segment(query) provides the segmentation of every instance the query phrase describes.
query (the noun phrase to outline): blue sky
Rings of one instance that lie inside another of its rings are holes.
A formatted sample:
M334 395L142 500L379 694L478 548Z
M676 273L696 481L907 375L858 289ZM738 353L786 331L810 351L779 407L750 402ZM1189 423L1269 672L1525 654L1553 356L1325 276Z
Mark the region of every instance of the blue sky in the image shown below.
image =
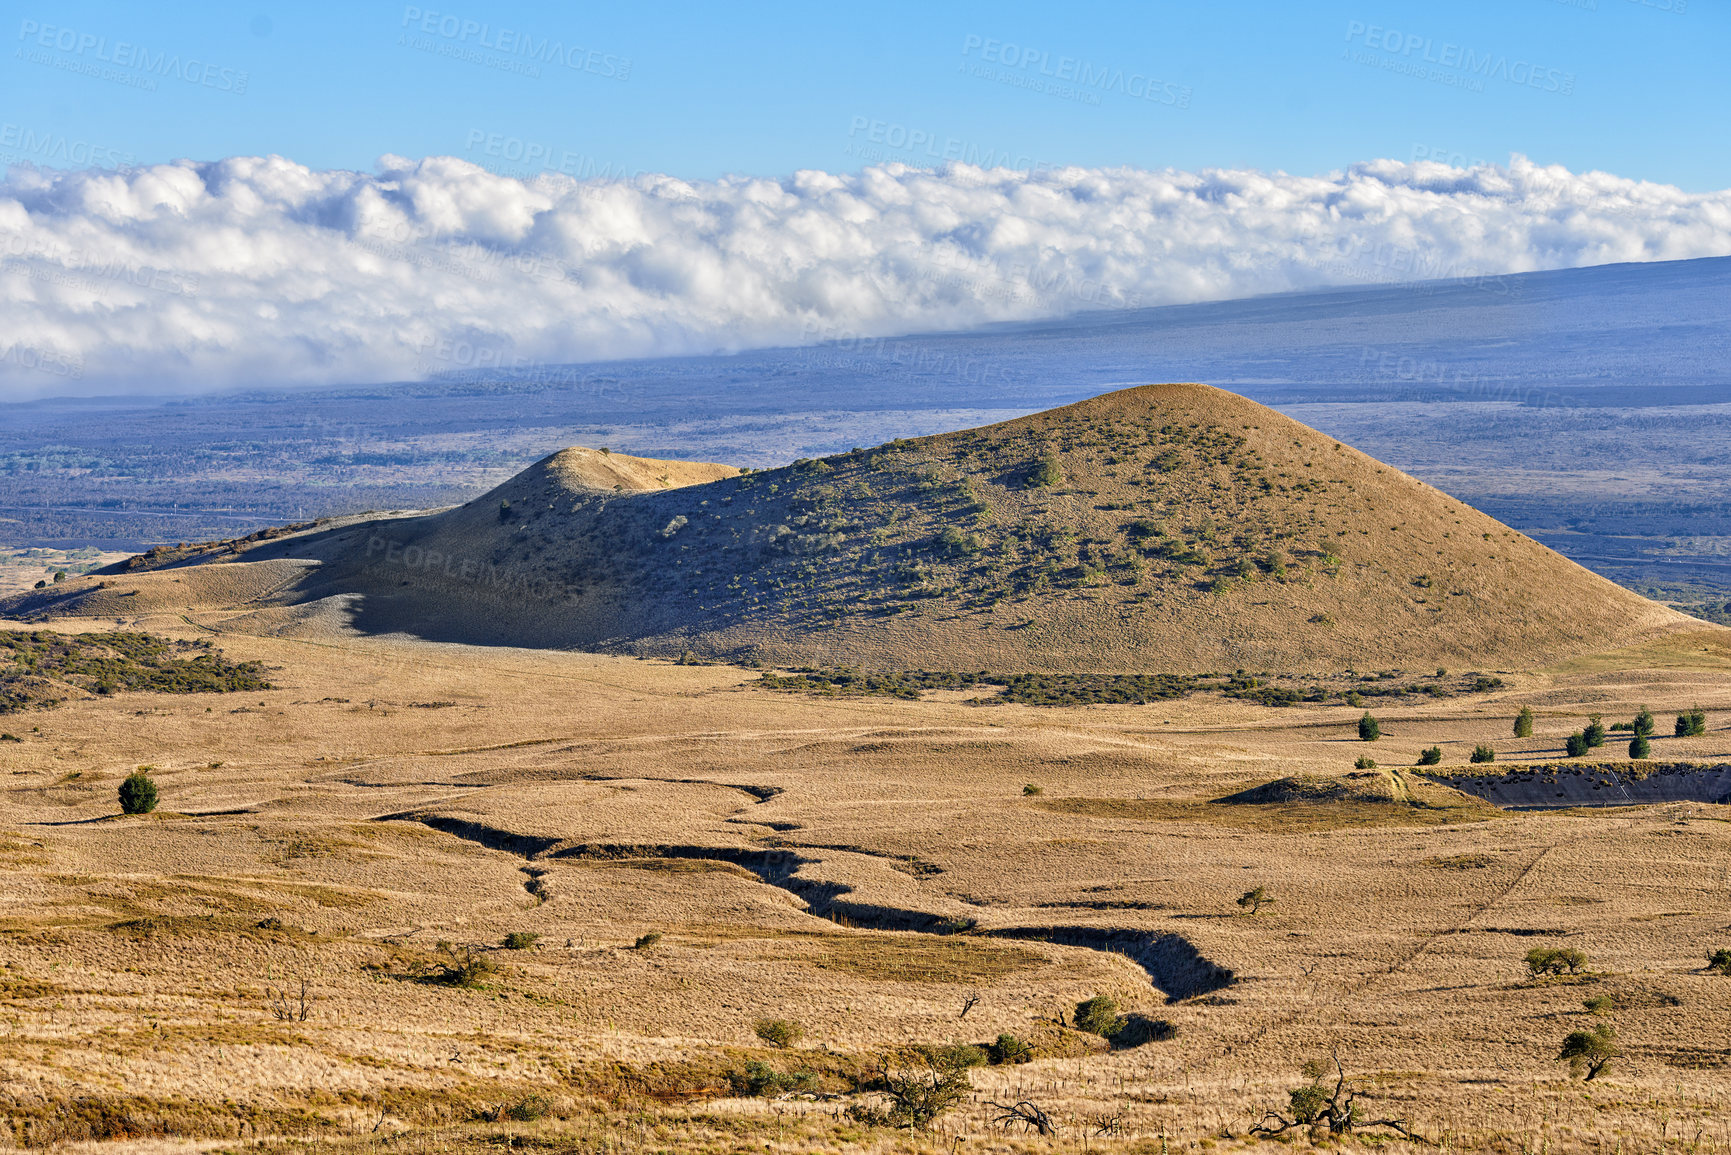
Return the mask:
M1 5L9 48L0 79L0 152L9 160L148 162L276 153L313 167L370 169L381 154L460 156L513 176L560 166L577 176L654 171L701 179L732 173L777 176L808 168L851 172L879 160L997 159L1015 165L1128 165L1146 168L1255 167L1311 175L1370 158L1506 161L1509 155L1705 190L1731 187L1731 160L1718 123L1731 101L1731 6L1717 0L1503 0L1494 3L1260 2L1089 4L558 4L433 0L427 3L235 3L117 4L28 1Z
M874 337L1319 287L1470 277L1497 293L1519 271L1731 255L1731 158L1720 123L1731 102L1731 0L1393 0L829 5L275 2L140 4L0 0L8 52L0 90L0 398L65 390L224 388L240 384L353 382Z

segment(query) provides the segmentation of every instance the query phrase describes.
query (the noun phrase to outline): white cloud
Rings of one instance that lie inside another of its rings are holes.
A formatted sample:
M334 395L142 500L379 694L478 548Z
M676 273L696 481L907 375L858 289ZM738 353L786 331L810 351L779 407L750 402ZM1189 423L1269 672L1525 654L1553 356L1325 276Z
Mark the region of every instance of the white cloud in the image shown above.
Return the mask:
M1731 254L1731 191L1694 195L1669 186L1512 160L1508 167L1374 161L1319 178L1253 171L920 169L891 164L848 175L804 171L779 181L749 177L697 183L660 175L619 182L504 178L457 159L383 157L376 173L311 170L278 157L69 172L14 169L0 188L0 386L10 396L63 391L395 380L466 368L712 351L1043 318L1082 310L1224 299L1290 289Z

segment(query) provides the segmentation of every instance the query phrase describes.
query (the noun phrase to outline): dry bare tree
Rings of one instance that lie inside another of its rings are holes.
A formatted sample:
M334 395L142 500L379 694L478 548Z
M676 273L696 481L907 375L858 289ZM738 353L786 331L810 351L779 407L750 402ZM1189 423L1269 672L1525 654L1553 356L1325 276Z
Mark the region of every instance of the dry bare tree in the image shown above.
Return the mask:
M1013 1104L1008 1104L991 1101L986 1104L999 1112L992 1122L1006 1130L1019 1125L1025 1132L1036 1132L1044 1137L1055 1134L1056 1126L1044 1110L1029 1100L1021 1100Z
M1330 1135L1350 1134L1360 1129L1383 1128L1393 1131L1412 1141L1427 1142L1411 1130L1407 1121L1400 1119L1365 1119L1356 1103L1357 1090L1349 1086L1337 1048L1331 1052L1337 1074L1337 1080L1331 1092L1323 1082L1327 1068L1325 1064L1306 1064L1305 1072L1312 1080L1310 1084L1289 1093L1291 1118L1274 1110L1267 1111L1261 1121L1250 1129L1250 1134L1266 1137L1278 1136L1296 1127L1325 1127Z
M311 999L308 980L300 978L298 996L293 995L286 985L280 990L267 987L267 993L274 1018L279 1021L289 1022L293 1021L306 1022L310 1016Z

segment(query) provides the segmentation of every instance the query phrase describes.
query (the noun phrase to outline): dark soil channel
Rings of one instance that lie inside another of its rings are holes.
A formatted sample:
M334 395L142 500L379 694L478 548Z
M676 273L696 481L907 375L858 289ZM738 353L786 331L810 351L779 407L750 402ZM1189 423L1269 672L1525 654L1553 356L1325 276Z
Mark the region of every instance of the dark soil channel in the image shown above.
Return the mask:
M493 849L515 854L528 859L534 859L560 843L557 839L520 835L476 822L440 815L428 815L411 811L379 816L372 821L415 821L435 829Z
M1235 974L1204 957L1181 935L1128 928L1069 926L1045 926L981 929L959 924L952 917L848 899L853 889L845 884L797 877L800 867L818 861L787 850L755 850L675 844L562 844L560 840L523 836L467 820L406 812L374 819L417 821L441 831L526 858L608 860L649 859L689 859L724 862L741 867L768 884L788 891L806 903L810 913L858 928L938 934L973 933L989 937L1049 942L1120 954L1144 969L1153 985L1172 1002L1199 996L1232 984Z
M1566 763L1513 767L1500 774L1427 774L1430 780L1477 796L1505 809L1546 809L1640 805L1685 801L1731 805L1731 764L1656 763L1631 761L1614 763Z
M1191 942L1178 934L1121 928L1060 926L1044 927L1002 928L984 932L996 937L1043 941L1121 954L1144 969L1154 985L1173 1002L1208 994L1236 982L1234 972L1215 963L1200 954Z
M582 774L580 780L597 782L636 781L713 786L742 792L750 796L759 804L769 801L785 791L783 787L720 782L708 779L674 779L610 776L594 774Z

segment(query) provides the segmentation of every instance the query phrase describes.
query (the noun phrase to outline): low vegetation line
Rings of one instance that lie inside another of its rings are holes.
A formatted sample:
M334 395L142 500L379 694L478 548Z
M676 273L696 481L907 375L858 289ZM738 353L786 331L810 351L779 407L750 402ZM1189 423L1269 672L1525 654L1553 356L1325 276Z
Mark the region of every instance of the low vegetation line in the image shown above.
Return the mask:
M1407 681L1403 671L1319 678L1285 674L1232 674L1014 673L935 671L872 671L840 665L836 667L796 667L786 671L765 671L751 687L828 697L886 696L918 701L927 691L981 690L986 693L967 701L972 705L1069 706L1099 704L1147 704L1206 692L1274 707L1341 702L1356 707L1369 697L1404 699L1411 697L1445 698L1502 689L1502 679L1471 673L1452 677L1444 670Z
M175 641L138 631L68 635L46 630L29 631L0 631L0 714L56 706L74 696L86 694L107 695L120 692L213 693L271 690L259 662L230 663L207 641Z

